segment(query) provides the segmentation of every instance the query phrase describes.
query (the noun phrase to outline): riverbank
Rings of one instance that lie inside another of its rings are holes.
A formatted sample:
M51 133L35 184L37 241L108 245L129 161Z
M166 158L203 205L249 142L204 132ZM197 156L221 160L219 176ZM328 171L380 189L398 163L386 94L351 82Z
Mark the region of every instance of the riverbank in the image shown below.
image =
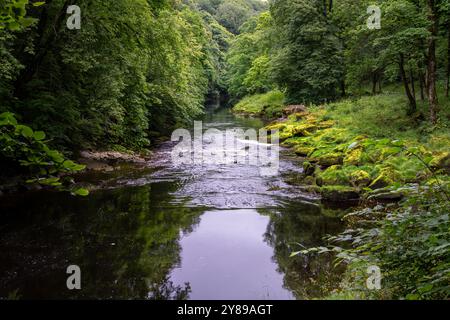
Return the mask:
M361 208L348 214L343 218L348 228L342 234L328 238L329 246L311 248L292 253L295 255L332 255L341 263L348 265L340 287L329 299L444 299L450 296L447 284L450 279L448 269L450 258L448 247L450 240L449 225L450 161L449 100L442 99L442 117L438 126L430 128L426 119L426 109L423 105L414 116L405 115L405 99L401 94L391 93L375 96L370 96L318 106L309 106L306 111L297 112L271 123L266 129L279 130L281 144L294 150L303 160L304 173L291 183L304 186L308 191L319 194L324 201L339 203L351 199L360 201ZM383 279L382 286L377 291L366 288L367 268L374 265L380 268Z
M132 167L136 169L147 166L151 156L151 150L144 150L139 153L125 150L121 151L113 150L104 151L92 150L86 150L80 152L76 159L80 169L75 172L71 171L66 172L61 171L54 177L59 179L63 178L69 174L78 176L85 175L90 172L111 172L120 170L123 167ZM41 180L30 180L30 176L24 173L18 173L0 178L0 196L8 194L13 194L22 192L39 190L47 188L50 189L55 185L45 183ZM66 162L71 160L62 160ZM88 189L90 187L83 185Z
M294 183L308 186L309 191L320 194L325 200L338 201L359 199L400 200L405 194L415 190L419 184L433 185L437 178L449 183L450 163L448 123L443 118L443 123L433 130L420 120L420 114L409 118L402 113L403 97L396 94L387 94L374 97L367 97L319 106L309 106L307 110L293 109L295 113L275 121L266 128L270 130L278 130L282 145L293 149L298 156L304 158L304 176ZM243 113L242 104L233 110ZM263 108L250 108L247 112L254 110ZM449 117L445 113L442 118Z

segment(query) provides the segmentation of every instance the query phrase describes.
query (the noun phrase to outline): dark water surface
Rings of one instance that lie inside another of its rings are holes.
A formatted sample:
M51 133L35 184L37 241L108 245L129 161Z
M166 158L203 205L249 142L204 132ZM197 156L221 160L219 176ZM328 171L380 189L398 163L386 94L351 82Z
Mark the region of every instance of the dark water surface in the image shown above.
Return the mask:
M148 166L140 167L126 166L112 172L88 173L82 178L96 189L88 197L82 198L54 192L33 192L0 198L0 298L94 298L141 299L298 299L319 298L335 287L339 279L339 272L332 268L332 259L327 257L289 257L291 252L301 249L300 244L307 247L322 244L322 237L328 234L336 234L342 227L336 211L324 209L318 200L286 183L287 179L302 172L297 159L286 152L281 150L280 175L267 177L260 175L257 167L244 164L173 165L171 161L172 143L165 143L158 148ZM259 120L234 117L227 109L210 110L204 120L204 129L259 128L264 125ZM80 265L82 290L69 291L66 286L66 268L70 265ZM204 145L209 151L220 152L221 146L216 146L213 140Z

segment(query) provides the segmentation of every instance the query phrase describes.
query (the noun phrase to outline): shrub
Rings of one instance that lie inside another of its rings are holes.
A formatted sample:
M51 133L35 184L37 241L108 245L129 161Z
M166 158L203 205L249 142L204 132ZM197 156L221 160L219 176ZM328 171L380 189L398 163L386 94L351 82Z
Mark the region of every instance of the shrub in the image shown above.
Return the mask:
M61 153L48 147L45 141L46 134L41 131L34 131L29 127L18 123L15 117L12 113L7 112L0 114L0 162L5 169L2 174L20 173L25 174L27 183L36 183L45 186L50 186L62 190L69 190L75 195L87 195L88 191L81 188L76 189L68 186L72 184L72 178L63 175L83 170L85 166L66 159Z

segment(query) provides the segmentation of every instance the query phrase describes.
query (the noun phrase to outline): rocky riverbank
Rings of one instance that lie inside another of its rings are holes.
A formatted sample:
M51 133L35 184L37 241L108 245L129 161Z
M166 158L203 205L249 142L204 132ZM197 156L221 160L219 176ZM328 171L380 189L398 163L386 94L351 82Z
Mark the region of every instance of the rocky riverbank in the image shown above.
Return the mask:
M423 145L412 144L402 140L378 139L365 135L359 135L345 128L339 127L337 121L330 119L325 108L316 108L311 111L296 112L284 119L278 120L266 127L270 130L279 130L281 144L293 149L298 156L304 158L304 175L295 183L309 186L311 192L319 193L325 201L340 201L360 199L398 200L410 192L414 192L419 184L435 184L437 175L446 180L450 171L450 153L446 152L429 150Z

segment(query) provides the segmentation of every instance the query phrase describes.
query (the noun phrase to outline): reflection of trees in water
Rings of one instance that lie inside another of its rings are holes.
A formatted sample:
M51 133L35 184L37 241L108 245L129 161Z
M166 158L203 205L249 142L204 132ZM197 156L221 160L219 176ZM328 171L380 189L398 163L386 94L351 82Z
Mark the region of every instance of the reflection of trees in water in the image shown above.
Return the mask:
M38 294L43 297L54 298L104 298L127 299L180 299L188 297L190 290L189 284L182 286L175 286L168 280L171 269L180 263L180 251L179 240L182 233L190 233L199 222L199 217L204 210L181 207L167 207L167 192L163 198L158 192L152 193L151 186L146 186L112 190L93 193L88 199L70 198L59 195L54 199L34 199L34 203L19 206L25 215L40 216L28 230L34 242L32 255L45 257L42 262L54 259L54 263L33 268L21 265L15 266L23 270L23 279L13 279L16 286L13 290L30 280L34 281L39 278L37 285L41 287ZM70 291L65 288L65 268L70 264L76 264L80 266L82 274L82 291ZM33 293L27 293L28 288L19 288L19 295L33 297ZM17 255L14 259L17 264L22 263ZM13 256L21 253L7 252ZM17 237L16 242L26 241ZM35 274L38 268L41 274Z
M304 256L290 257L291 253L302 249L300 245L307 247L317 246L323 244L322 238L328 234L337 234L341 229L340 219L326 216L322 214L321 208L311 205L298 203L285 206L282 210L258 210L263 214L270 216L271 219L266 232L265 237L266 242L274 248L275 253L274 260L279 265L279 269L284 275L284 285L293 292L297 299L304 299L319 298L325 296L327 293L336 288L340 278L340 270L333 267L333 257L324 255L312 256Z
M149 294L147 298L150 300L187 300L192 290L189 283L187 283L183 286L174 286L173 282L167 279L160 284L152 284L148 286L149 290Z
M174 287L167 279L171 269L180 263L180 248L179 244L180 230L187 232L192 229L192 225L197 224L201 211L183 208L158 208L158 203L150 203L150 186L134 188L126 192L121 191L109 201L102 200L98 203L104 203L103 209L108 211L103 215L107 219L95 222L95 232L91 235L95 237L105 234L115 239L102 240L98 243L107 243L111 241L116 241L115 247L101 253L97 252L83 255L84 262L97 268L100 253L105 268L109 269L109 278L92 279L91 283L96 282L105 288L98 293L112 291L115 298L151 298L165 299L186 297L189 288ZM95 292L99 289L97 285L92 291ZM91 247L96 251L96 246ZM90 227L94 226L91 222Z

